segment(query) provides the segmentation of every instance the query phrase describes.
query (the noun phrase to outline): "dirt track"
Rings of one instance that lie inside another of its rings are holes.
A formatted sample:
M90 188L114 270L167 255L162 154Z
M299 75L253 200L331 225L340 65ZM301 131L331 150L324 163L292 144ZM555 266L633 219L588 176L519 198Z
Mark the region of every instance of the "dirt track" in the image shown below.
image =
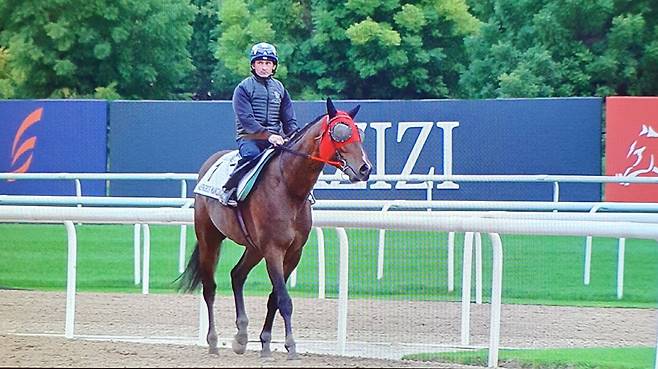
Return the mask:
M248 353L240 356L230 351L230 340L234 332L234 305L231 297L218 297L215 309L220 342L226 344L218 356L209 356L205 347L191 345L197 335L199 298L191 295L77 294L75 335L84 336L140 336L167 342L156 344L111 341L67 340L63 338L65 315L65 294L59 293L1 290L0 295L0 366L109 367L123 366L136 367L238 367L253 366L336 367L409 367L427 366L452 368L456 365L375 359L371 357L393 357L401 346L384 343L428 343L414 348L423 351L437 351L437 345L458 345L460 341L460 303L363 300L350 300L348 314L348 352L362 357L343 357L305 353L300 361L286 361L282 341L282 324L279 315L275 321L273 343L276 361L263 363L258 357L259 344L257 340L265 310L265 298L249 297L246 302L250 320ZM576 347L656 345L656 311L652 309L614 309L505 305L502 312L501 347ZM327 352L332 350L336 339L336 300L294 298L293 327L300 351ZM488 344L489 305L472 305L470 344L484 346Z

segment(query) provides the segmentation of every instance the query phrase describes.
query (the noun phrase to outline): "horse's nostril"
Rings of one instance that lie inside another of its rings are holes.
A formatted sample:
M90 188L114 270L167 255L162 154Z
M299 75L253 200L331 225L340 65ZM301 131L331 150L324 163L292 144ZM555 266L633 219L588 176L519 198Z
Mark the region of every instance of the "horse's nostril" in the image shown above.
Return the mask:
M371 170L371 166L367 164L363 164L365 165L362 165L359 171L361 175L367 176L370 174Z

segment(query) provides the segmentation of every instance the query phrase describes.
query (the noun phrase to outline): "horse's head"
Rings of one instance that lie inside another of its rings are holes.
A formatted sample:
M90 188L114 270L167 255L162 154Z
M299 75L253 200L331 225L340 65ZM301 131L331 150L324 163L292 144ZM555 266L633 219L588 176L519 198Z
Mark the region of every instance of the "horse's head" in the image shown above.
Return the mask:
M358 128L353 120L360 107L359 105L347 112L337 110L329 97L327 100L327 115L323 119L319 150L320 157L324 159L336 161L340 163L339 168L347 175L352 183L363 181L368 179L372 169L372 165L368 158L363 146L363 132Z

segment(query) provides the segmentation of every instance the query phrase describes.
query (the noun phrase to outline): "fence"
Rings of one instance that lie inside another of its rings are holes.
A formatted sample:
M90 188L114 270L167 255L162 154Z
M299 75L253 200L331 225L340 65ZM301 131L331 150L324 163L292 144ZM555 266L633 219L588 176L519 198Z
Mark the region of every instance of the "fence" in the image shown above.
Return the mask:
M553 183L552 202L519 201L507 202L477 201L451 201L435 202L388 200L346 201L342 200L318 201L316 209L340 209L367 208L385 211L394 208L451 210L540 210L587 211L594 212L602 210L635 211L658 211L658 205L651 203L626 204L622 203L563 202L558 205L560 194L559 183L658 183L658 177L581 176L565 175L424 175L417 174L397 175L382 175L372 174L369 180L376 185L384 181L418 181L426 184L426 201L432 201L432 191L435 182L439 182L437 189L446 183L463 182L506 182ZM137 206L174 206L191 207L193 199L186 198L188 180L196 180L198 174L188 173L0 173L0 179L22 180L37 179L73 180L75 184L76 200L69 197L0 196L0 204L89 205ZM171 180L180 181L181 198L149 198L121 197L103 198L82 196L81 180ZM587 236L586 242L583 281L586 286L590 283L592 236ZM134 239L136 260L135 265L135 284L139 284L139 249L141 229L139 225L135 225ZM179 245L179 273L183 271L185 263L185 243L187 228L181 225ZM378 278L383 277L383 257L385 230L381 230L379 245L380 254L378 258ZM454 242L449 242L449 264L448 279L451 292L455 273L452 271ZM322 174L318 181L345 181L344 176L337 172L333 175ZM291 279L294 285L297 274L293 273ZM618 288L618 297L622 297L622 288ZM449 241L454 240L454 234L450 233ZM620 239L620 250L624 247Z
M633 211L654 212L658 211L658 204L652 203L572 202L559 202L560 190L559 183L658 183L658 177L580 176L560 175L371 175L371 181L376 185L384 181L422 181L426 187L426 201L392 200L320 200L315 204L316 209L374 209L384 211L395 209L460 210L488 210L587 211L591 212L604 211ZM174 206L189 207L193 205L193 199L187 197L187 180L196 180L197 174L175 173L0 173L0 179L43 179L74 180L76 197L64 196L16 196L0 195L0 204L43 205L111 206ZM439 182L438 188L446 183L463 182L508 182L553 183L552 202L524 201L499 202L487 201L432 201L432 191L435 182ZM181 198L94 197L82 196L81 180L170 180L181 181ZM135 285L140 283L140 237L142 233L141 225L135 223L134 240L134 251L135 255L134 274ZM454 291L454 232L450 232L448 240L448 291ZM590 279L592 244L592 235L586 237L583 271L583 284L590 285ZM620 238L618 242L619 255L617 297L623 298L623 267L624 240ZM180 226L178 270L182 273L185 265L185 243L187 230L185 226ZM379 236L377 278L383 278L385 230L381 229ZM319 181L340 181L345 179L338 172L333 175L321 175ZM144 228L144 247L148 247L148 228ZM291 276L292 287L296 285L296 270ZM318 292L320 298L324 296L322 284ZM476 247L476 259L480 260L479 247ZM142 284L144 293L148 293L148 285ZM481 296L481 289L477 288L477 297ZM481 275L479 266L476 270L477 275Z
M410 212L403 214L377 213L358 211L315 211L312 224L317 227L333 227L338 230L340 242L340 270L337 345L339 352L345 353L347 325L347 306L348 244L344 228L364 228L431 231L450 231L467 232L467 238L464 262L462 313L462 344L468 344L470 304L470 273L472 232L489 233L492 240L493 254L491 318L488 366L497 367L500 333L500 323L503 247L498 234L571 235L584 235L633 238L658 239L658 229L636 221L606 220L589 213L575 221L573 217L563 218L559 212L548 219L517 218L510 215L503 217L491 213L485 217L481 214L433 214ZM67 225L69 246L66 321L65 335L73 338L74 326L76 251L74 222L108 223L189 224L193 221L192 209L90 208L28 206L2 206L0 210L0 221L11 222L62 222ZM203 324L199 332L204 331Z
M505 181L554 182L554 202L430 201L318 201L316 209L383 209L378 213L349 210L315 210L314 225L321 236L323 227L337 228L341 245L337 345L340 352L345 352L346 341L348 240L343 228L372 228L381 230L379 255L383 266L383 235L386 229L465 232L462 302L462 316L461 345L468 345L469 329L471 266L473 240L479 252L476 232L489 233L492 241L494 265L492 273L492 297L489 354L489 367L497 364L500 317L500 290L502 274L502 245L498 233L517 234L599 236L620 237L620 266L618 271L623 277L623 240L630 238L658 239L658 231L646 225L658 223L658 215L637 212L658 211L658 205L651 203L636 203L632 204L559 202L559 182L607 182L658 183L658 177L637 177L629 178L595 176L383 176L371 180L417 180L426 181L430 189L434 181ZM66 225L69 237L66 336L73 337L74 314L76 242L74 222L144 224L144 270L142 274L143 291L148 293L148 224L181 224L181 241L185 225L192 222L191 198L105 198L81 196L80 179L164 179L181 180L182 195L186 193L186 180L192 179L184 174L73 174L69 173L41 174L4 174L0 178L33 179L75 179L77 197L0 196L0 221L43 222L62 222ZM169 206L184 207L179 209L111 208L91 208L11 206L5 204L33 204L128 206ZM392 214L386 211L395 208L434 210L463 210L458 212L396 212ZM618 210L626 213L595 214L599 210ZM136 268L139 263L139 244L135 243ZM555 213L559 210L587 212L583 213ZM490 210L489 212L473 211L473 209ZM323 285L318 288L322 298ZM505 212L491 212L491 210L505 210ZM510 212L510 210L524 210L524 212ZM179 255L184 255L184 245ZM136 240L139 233L136 226ZM478 267L475 273L482 273ZM586 257L586 276L588 266ZM449 266L455 262L449 260Z

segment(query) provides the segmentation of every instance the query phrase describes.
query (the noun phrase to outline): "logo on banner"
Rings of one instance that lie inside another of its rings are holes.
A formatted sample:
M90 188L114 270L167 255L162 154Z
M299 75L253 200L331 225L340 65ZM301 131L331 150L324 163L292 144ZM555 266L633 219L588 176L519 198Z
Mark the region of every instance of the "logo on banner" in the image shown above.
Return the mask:
M38 108L29 114L22 122L15 133L11 149L11 173L24 173L28 171L32 163L34 150L36 146L37 140L36 136L27 134L28 129L40 121L42 116L43 108Z
M413 128L418 128L418 134L413 139L414 141L400 174L404 176L411 175L425 146L434 144L427 141L434 126L442 132L443 140L443 162L442 175L452 175L453 165L453 130L460 126L458 121L417 121L412 122L400 121L397 126L397 141L401 142L407 132L411 132ZM392 122L371 122L370 124L364 123L355 123L359 128L365 131L368 126L376 131L375 139L377 152L376 159L376 175L385 175L386 139L386 131L393 126ZM335 169L334 176L337 180L323 181L318 181L315 187L317 189L366 189L367 182L353 184L341 183L340 179L342 175L339 169ZM409 183L405 180L398 180L395 185L395 189L427 189L427 182ZM369 185L369 189L387 190L392 188L392 184L385 181L381 180ZM443 181L435 186L439 189L459 189L459 185L451 181ZM427 174L431 175L435 174L435 167L430 167Z
M643 124L637 137L629 146L626 157L628 161L623 173L617 173L618 176L624 176L635 177L647 174L658 174L658 164L656 160L658 157L658 132L651 126ZM630 183L621 183L626 187Z

